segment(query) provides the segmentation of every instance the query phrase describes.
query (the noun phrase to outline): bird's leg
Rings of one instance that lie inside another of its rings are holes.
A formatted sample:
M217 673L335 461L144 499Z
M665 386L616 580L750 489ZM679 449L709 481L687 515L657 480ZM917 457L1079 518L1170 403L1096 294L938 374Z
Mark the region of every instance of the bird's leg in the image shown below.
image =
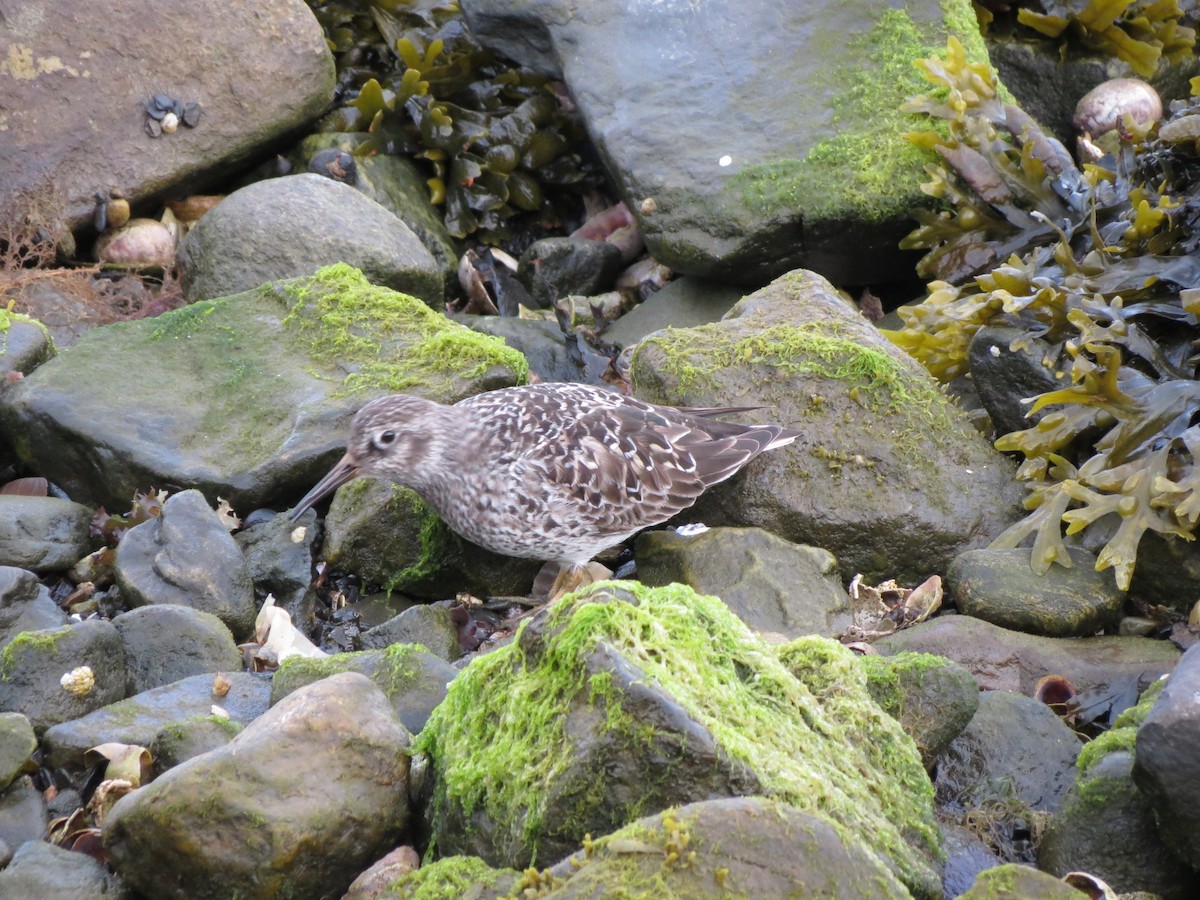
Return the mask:
M551 561L545 564L534 581L533 592L536 596L545 596L548 603L592 583L604 580L612 576L612 571L596 561L592 561L584 565L580 565Z

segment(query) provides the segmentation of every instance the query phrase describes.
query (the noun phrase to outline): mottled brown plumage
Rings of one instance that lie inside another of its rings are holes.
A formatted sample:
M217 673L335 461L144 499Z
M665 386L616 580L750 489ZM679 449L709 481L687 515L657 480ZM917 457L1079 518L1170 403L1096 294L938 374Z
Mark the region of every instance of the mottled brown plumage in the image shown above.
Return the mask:
M761 452L791 443L799 433L776 426L755 426L714 421L711 416L748 411L753 408L685 409L653 405L597 387L579 384L540 384L482 393L450 406L407 395L393 395L367 403L354 418L346 456L296 505L292 520L341 485L358 476L380 477L412 488L433 507L452 529L473 543L504 555L582 565L604 550L692 505L706 488L730 477Z

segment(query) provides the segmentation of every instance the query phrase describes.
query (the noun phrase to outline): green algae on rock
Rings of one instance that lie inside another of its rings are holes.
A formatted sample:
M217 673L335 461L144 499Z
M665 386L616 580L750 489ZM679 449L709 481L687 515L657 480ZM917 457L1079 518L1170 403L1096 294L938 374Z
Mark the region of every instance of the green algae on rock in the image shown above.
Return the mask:
M938 894L939 840L932 816L932 789L912 740L868 696L862 671L851 654L832 642L822 643L824 656L848 672L845 680L811 689L791 675L768 648L717 599L678 585L650 590L632 582L605 582L559 600L525 624L514 643L473 661L459 676L417 740L416 749L429 754L434 774L433 845L443 853L474 853L495 864L521 866L568 852L587 834L601 834L654 810L707 797L763 794L828 819L846 843L864 842L920 897Z
M20 437L14 451L79 500L123 509L136 490L167 484L197 487L213 502L219 494L243 510L271 501L286 487L310 483L334 461L355 410L370 398L403 390L445 402L455 402L473 393L524 382L529 368L523 356L500 341L455 324L413 298L370 283L356 269L340 264L321 269L313 276L270 284L241 294L200 302L162 316L97 328L6 391L0 406L0 429Z

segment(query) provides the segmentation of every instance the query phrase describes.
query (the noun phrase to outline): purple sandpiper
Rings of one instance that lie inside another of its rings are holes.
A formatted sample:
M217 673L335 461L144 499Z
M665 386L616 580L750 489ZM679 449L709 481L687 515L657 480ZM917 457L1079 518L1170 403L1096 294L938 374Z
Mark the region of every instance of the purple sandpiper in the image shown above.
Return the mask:
M649 404L604 388L572 383L545 383L484 392L449 406L403 393L372 400L355 415L346 454L303 498L289 516L293 521L319 500L359 475L381 478L412 488L460 535L479 546L508 556L560 562L577 572L601 552L691 506L705 489L732 476L762 452L791 443L800 433L778 426L759 426L715 421L712 416L749 412L757 407L679 408Z

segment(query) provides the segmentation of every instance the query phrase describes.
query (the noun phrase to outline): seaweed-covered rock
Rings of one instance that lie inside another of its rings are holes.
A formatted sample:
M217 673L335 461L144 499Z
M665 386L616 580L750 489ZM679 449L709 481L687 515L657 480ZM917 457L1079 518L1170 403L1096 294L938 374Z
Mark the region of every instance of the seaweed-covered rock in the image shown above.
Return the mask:
M428 754L433 777L432 840L441 853L472 853L494 864L523 866L569 853L585 834L600 834L668 805L726 796L763 795L833 821L836 828L857 837L919 897L940 896L938 834L932 818L931 789L914 744L868 697L864 672L848 649L823 641L823 675L813 689L791 675L765 646L720 602L680 586L651 589L624 582L604 582L545 607L522 628L515 642L473 661L459 676L419 737L417 749Z
M350 419L359 406L379 395L406 390L451 403L478 391L515 384L527 377L525 359L499 342L452 323L417 300L371 284L353 268L337 264L310 277L266 286L246 293L197 303L157 317L98 329L0 395L0 431L20 436L14 451L78 500L124 509L135 490L166 484L190 484L214 502L219 494L243 511L312 485L342 453Z
M931 769L940 755L969 724L979 707L979 688L973 676L963 667L946 658L920 653L900 653L893 656L866 655L860 658L867 674L867 685L872 697L884 710L897 719L918 746L927 769Z
M463 8L478 39L525 64L563 77L621 197L637 218L653 258L681 272L757 284L801 264L842 282L884 281L911 267L895 247L909 209L928 202L919 191L925 153L904 139L909 126L897 110L902 101L921 87L913 62L954 34L971 43L976 60L987 57L968 3L910 2L903 9L858 2L821 5L819 14L797 4L707 3L684 14L662 4L634 4L616 16L605 2L576 3L567 17L556 0L474 0Z
M1086 637L1116 623L1124 604L1125 592L1119 589L1109 573L1096 571L1094 557L1081 549L1069 549L1072 568L1056 567L1039 576L1030 569L1027 550L982 548L964 552L955 558L946 572L946 586L961 612L1006 628L1054 637Z
M1008 863L981 872L968 891L960 895L959 900L1045 900L1080 900L1081 892L1055 877L1026 865Z
M255 721L228 744L163 773L156 780L119 800L104 821L103 840L118 874L147 896L182 895L201 900L239 895L252 898L340 896L360 870L396 843L407 823L408 735L380 690L357 673L341 673L297 692Z
M793 445L755 460L736 478L709 491L681 519L710 524L757 525L792 541L822 547L836 554L845 580L860 572L870 581L891 577L916 582L944 568L959 551L988 543L1016 516L1020 490L1013 481L1011 464L990 447L922 369L880 335L826 280L813 273L798 270L741 300L720 322L691 329L673 329L643 338L634 352L631 371L636 396L649 401L684 406L764 406L758 417L802 431Z
M647 531L638 537L635 547L638 580L649 586L663 586L674 583L685 584L700 593L718 596L745 623L759 632L774 632L789 637L816 634L832 637L840 635L850 623L849 599L838 574L837 561L832 554L819 548L797 545L757 528L713 528L696 535L684 535L668 530Z
M700 801L637 820L613 833L587 843L585 848L552 868L546 897L559 899L648 894L664 900L717 900L731 895L750 897L828 896L846 900L899 900L912 896L899 881L865 846L824 818L764 797L740 797Z
M406 609L390 619L364 631L361 636L361 642L364 650L385 649L396 644L419 644L436 657L452 662L462 655L457 626L448 607L439 605L417 604Z
M443 300L443 279L436 263L415 234L400 219L353 188L310 173L257 182L235 191L202 217L180 245L179 264L186 297L191 302L241 293L268 282L311 275L326 264L346 263L360 269L370 281L436 305Z
M542 562L507 557L476 546L452 531L413 490L378 479L359 479L337 490L326 517L322 558L333 567L359 575L365 585L431 599L443 599L461 591L485 595L527 594Z

